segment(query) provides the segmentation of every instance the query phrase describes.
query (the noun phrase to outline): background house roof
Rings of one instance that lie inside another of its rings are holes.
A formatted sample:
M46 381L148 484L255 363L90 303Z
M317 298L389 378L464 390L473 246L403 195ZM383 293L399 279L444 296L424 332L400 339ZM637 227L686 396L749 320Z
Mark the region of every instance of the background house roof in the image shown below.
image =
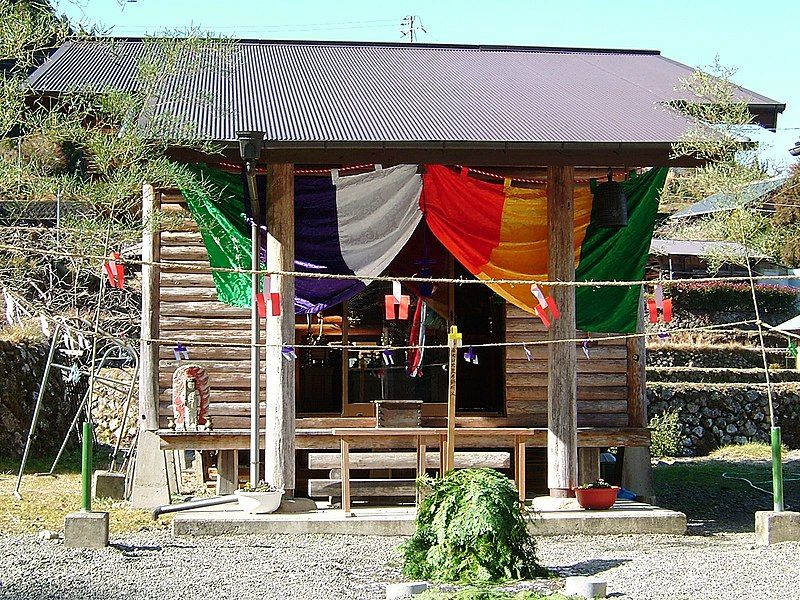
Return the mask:
M746 206L766 196L783 185L789 177L781 176L750 183L741 186L738 193L719 192L707 197L702 200L680 210L669 217L672 219L694 217L722 211L727 211Z
M741 244L733 242L694 240L681 240L659 239L654 238L651 242L650 254L661 255L684 255L702 257L721 253L731 256L739 256L743 258L747 256L748 250ZM768 255L749 249L749 256L753 259L770 259Z
M189 125L193 136L231 142L240 130L266 131L267 147L318 147L325 145L516 149L536 147L551 150L633 147L656 149L667 159L668 147L682 136L690 121L665 106L665 102L688 97L674 88L694 70L652 51L569 49L356 43L241 41L234 44L231 52L208 52L188 60L180 76L165 76L151 92L149 112L141 117L139 126L169 121ZM79 89L102 91L107 89L138 90L137 64L158 44L151 40L109 38L67 42L29 78L33 89L45 94ZM740 87L737 93L757 111L775 117L784 105Z

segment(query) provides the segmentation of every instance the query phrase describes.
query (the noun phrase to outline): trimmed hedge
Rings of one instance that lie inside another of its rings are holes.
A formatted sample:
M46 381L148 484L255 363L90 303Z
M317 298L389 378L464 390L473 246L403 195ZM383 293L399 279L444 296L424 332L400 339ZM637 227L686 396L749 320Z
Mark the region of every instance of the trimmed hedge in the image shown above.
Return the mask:
M682 283L669 286L669 294L676 310L695 312L700 311L713 311L732 312L753 310L752 296L749 283L715 282L701 282L699 283ZM766 313L792 313L796 312L797 290L788 286L756 284L756 295L760 310Z

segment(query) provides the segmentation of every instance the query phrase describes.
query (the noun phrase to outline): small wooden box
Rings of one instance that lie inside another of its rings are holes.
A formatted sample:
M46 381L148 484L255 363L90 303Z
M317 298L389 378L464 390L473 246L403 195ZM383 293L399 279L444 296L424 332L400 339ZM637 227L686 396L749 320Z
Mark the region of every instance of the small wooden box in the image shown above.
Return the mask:
M376 427L417 427L421 426L422 401L416 400L374 400L376 407Z

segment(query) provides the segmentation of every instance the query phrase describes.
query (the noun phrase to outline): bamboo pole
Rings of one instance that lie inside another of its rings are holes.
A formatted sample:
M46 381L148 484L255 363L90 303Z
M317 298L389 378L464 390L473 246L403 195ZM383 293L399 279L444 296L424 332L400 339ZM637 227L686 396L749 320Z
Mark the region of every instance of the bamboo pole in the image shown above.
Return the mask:
M448 369L448 405L446 455L442 465L443 471L446 473L454 468L455 438L456 406L457 359L458 349L461 344L462 335L458 331L457 326L452 325L448 337L449 352Z

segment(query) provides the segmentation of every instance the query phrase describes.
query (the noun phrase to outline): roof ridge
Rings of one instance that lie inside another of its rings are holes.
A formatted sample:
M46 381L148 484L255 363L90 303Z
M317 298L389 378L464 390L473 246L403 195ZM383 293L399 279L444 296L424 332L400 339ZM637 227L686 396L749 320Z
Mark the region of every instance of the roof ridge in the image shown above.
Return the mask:
M661 55L660 50L650 49L635 49L592 47L546 46L447 43L423 43L364 41L314 40L303 40L223 37L213 37L209 39L229 40L237 43L259 45L333 46L350 47L381 47L392 48L469 50L493 52L529 52L552 53L599 54ZM113 40L119 42L141 42L145 40L170 39L185 39L181 36L159 36L102 36L82 38L77 42L101 42L105 40Z

